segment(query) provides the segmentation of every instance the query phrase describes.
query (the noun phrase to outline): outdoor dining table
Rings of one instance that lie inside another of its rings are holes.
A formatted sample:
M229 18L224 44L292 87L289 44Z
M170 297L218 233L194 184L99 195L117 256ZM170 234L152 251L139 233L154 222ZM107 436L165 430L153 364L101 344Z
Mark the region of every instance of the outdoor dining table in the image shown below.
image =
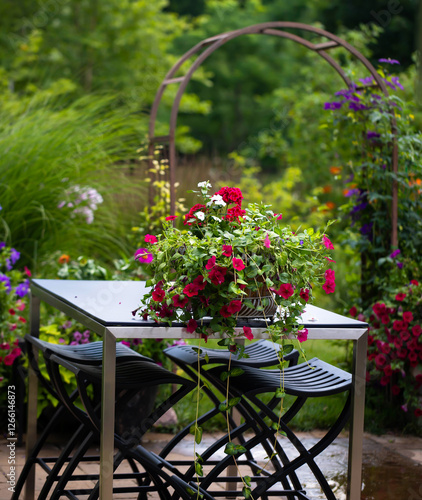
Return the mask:
M195 335L188 333L182 325L172 325L171 327L148 320L142 320L136 313L132 314L141 304L141 299L146 290L146 283L141 281L90 281L35 279L31 282L30 334L38 338L40 325L40 305L42 301L65 313L102 337L103 342L101 428L100 451L100 500L113 500L113 467L114 447L116 340L121 339L147 338L151 339L193 339ZM353 341L352 392L352 409L349 436L349 448L347 494L347 500L360 500L361 492L362 454L366 374L367 324L308 304L300 322L309 332L308 339ZM28 421L26 445L28 455L36 441L37 409L37 377L30 368L28 388ZM35 493L35 465L27 479L25 495L26 500L33 500ZM254 339L266 338L265 327L262 323L251 324Z

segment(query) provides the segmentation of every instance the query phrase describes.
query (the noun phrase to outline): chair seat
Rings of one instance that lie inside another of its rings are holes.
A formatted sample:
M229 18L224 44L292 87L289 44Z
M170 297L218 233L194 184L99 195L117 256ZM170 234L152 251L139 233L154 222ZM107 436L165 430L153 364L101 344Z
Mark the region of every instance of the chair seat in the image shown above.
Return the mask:
M297 396L316 397L333 395L350 389L352 381L352 375L317 358L314 358L305 363L285 368L283 372L279 370L263 370L248 366L242 366L243 374L231 378L230 383L231 387L246 395L251 394L257 394L275 391L283 385L286 394ZM220 378L220 374L226 369L223 367L217 367L209 370L206 374Z
M282 347L280 344L274 343L268 340L260 340L246 346L242 358L237 354L230 353L227 349L214 349L201 346L199 356L201 364L210 364L215 363L230 364L234 366L268 367L280 364L280 358ZM198 361L198 356L197 347L187 345L182 346L171 346L164 350L167 357L177 364L182 363L191 366L197 365ZM288 354L284 355L283 359L290 362L291 365L296 364L300 353L296 349Z

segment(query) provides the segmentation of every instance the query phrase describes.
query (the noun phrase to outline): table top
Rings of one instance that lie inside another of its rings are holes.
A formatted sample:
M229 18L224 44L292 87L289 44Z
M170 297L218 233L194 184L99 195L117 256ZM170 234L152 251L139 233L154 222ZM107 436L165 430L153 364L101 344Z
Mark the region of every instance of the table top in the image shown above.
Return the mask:
M61 303L74 310L82 313L98 323L106 327L116 326L127 327L149 327L154 326L158 328L169 325L161 325L149 320L142 320L137 314L133 315L131 311L135 311L142 305L141 299L148 289L144 281L96 281L35 279L31 283L31 290L34 295L38 296L43 300L53 299L53 305L57 306ZM366 329L368 325L363 322L328 311L312 305L307 305L300 322L305 328L339 328L343 329L360 328ZM248 324L252 326L261 327L263 322L258 320L253 323L248 321L239 322L239 325Z

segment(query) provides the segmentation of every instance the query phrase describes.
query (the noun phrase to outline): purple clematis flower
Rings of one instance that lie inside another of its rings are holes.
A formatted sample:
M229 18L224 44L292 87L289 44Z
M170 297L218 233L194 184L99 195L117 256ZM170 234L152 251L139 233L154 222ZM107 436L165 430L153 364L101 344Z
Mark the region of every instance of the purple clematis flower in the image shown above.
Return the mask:
M400 65L400 62L397 60L389 58L382 58L378 60L378 62L383 63L392 64L392 65L396 64Z
M0 275L0 282L4 283L5 288L7 293L10 293L12 289L10 279L8 276L1 274Z

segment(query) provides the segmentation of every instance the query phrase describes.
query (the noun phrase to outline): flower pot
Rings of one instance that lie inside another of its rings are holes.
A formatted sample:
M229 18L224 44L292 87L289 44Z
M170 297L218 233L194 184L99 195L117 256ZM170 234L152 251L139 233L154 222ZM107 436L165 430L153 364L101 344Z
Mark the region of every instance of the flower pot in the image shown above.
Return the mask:
M251 291L246 289L249 295L245 298L253 304L255 308L250 308L243 304L237 316L238 319L246 318L272 318L277 310L277 305L272 296L266 285L257 291ZM256 308L262 305L263 298L268 300L268 305L264 306L264 310L257 310Z

